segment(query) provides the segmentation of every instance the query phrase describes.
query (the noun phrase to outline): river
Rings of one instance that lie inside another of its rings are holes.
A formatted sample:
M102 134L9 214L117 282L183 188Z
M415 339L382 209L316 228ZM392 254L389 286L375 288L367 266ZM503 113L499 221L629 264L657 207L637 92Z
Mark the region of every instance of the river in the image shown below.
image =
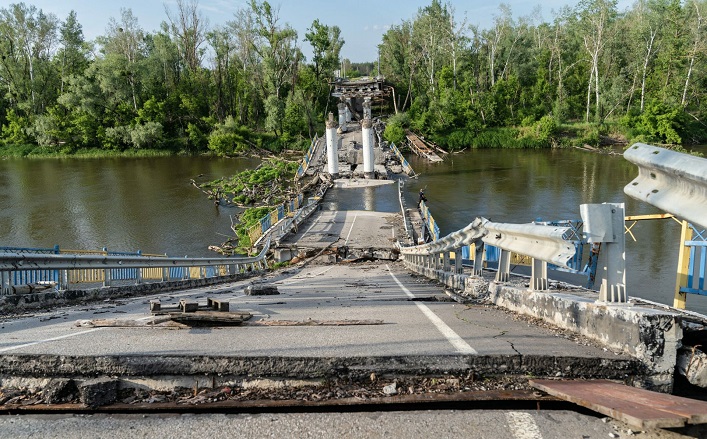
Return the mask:
M0 246L29 247L50 247L57 245L64 249L98 249L107 247L111 250L166 254L173 256L214 256L207 246L222 243L230 234L231 216L239 211L235 208L215 205L189 183L191 178L214 179L257 165L258 159L219 159L200 157L160 157L135 159L64 159L0 160ZM418 190L425 187L429 206L443 235L462 228L479 215L496 222L524 223L540 218L544 220L579 219L579 205L586 203L625 203L627 216L659 212L656 208L626 196L622 188L637 176L637 168L619 155L603 155L574 150L475 150L447 157L443 163L433 164L413 156L408 159L420 177L407 181L405 188L408 206L414 205ZM627 293L671 305L674 290L680 227L674 220L641 221L631 229L637 241L626 235ZM394 186L363 189L360 196L353 192L332 191L329 195L329 208L341 207L395 212L398 208ZM707 314L707 298L689 295L687 308Z
M63 249L100 249L106 247L110 250L164 254L171 256L216 256L207 246L225 241L227 236L232 236L230 216L236 213L238 209L214 205L205 195L190 184L191 179L202 181L219 178L257 165L261 161L253 159L230 160L201 157L158 157L154 158L64 159L16 159L0 160L0 246L43 248L59 245Z

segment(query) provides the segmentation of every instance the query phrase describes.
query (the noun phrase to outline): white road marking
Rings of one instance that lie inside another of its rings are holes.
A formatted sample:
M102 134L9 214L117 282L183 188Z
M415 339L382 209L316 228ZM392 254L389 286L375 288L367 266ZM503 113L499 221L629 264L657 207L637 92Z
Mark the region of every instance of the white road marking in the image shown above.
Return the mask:
M506 417L512 434L514 439L542 439L542 435L531 414L524 412L515 412L511 411L506 413Z
M352 222L351 227L347 235L344 245L347 245L348 241L353 229L358 215L356 214Z
M34 342L8 347L0 349L0 353L22 348L36 345L72 337L89 333L104 329L105 328L96 328L84 331L65 335L51 338Z
M453 330L445 323L431 310L423 303L416 301L415 304L448 340L455 348L459 353L466 354L478 354L478 352L467 343ZM393 273L389 266L386 265L391 276L397 284L406 294L409 298L416 298L397 278Z

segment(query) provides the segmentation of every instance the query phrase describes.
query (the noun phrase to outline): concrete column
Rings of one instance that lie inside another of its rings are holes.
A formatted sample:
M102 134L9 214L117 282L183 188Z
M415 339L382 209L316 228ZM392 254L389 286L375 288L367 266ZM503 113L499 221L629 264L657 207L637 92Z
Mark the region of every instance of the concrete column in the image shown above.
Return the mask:
M363 109L363 115L364 119L372 119L371 101L371 97L366 97L364 98Z
M373 136L372 123L370 119L364 119L362 125L363 160L364 168L364 177L371 179L375 178L374 165L375 158L373 144L374 146L374 140Z
M334 179L338 178L338 139L336 122L334 120L333 115L330 111L328 120L326 124L327 158L327 168L328 172Z
M345 117L346 123L350 123L352 119L352 115L351 112L350 107L352 103L351 98L346 98L345 112L346 118Z
M341 102L338 105L339 129L340 127L341 132L347 132L346 117L347 108L345 104L346 103Z

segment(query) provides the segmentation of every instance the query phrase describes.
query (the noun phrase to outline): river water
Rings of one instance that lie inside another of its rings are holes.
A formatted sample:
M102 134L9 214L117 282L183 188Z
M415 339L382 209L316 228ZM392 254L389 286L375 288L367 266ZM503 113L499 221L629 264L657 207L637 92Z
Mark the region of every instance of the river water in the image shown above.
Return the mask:
M0 246L29 247L50 247L57 245L64 249L99 249L107 246L111 250L166 254L173 256L214 256L207 246L221 243L231 234L231 218L239 209L215 205L190 184L190 179L205 180L218 178L258 165L255 159L219 159L200 157L162 157L134 159L64 159L0 160ZM418 189L425 188L430 209L444 235L468 225L478 215L496 222L525 223L540 218L544 220L580 219L579 205L586 203L625 203L627 215L659 213L656 208L623 195L623 187L637 176L637 168L619 155L602 155L573 150L475 150L447 157L443 163L433 164L413 156L408 159L420 177L406 181L405 190L408 206L415 205ZM677 222L669 220L641 221L631 229L637 241L626 235L627 293L672 305L680 228ZM398 211L395 185L351 191L332 190L328 195L328 208L349 208L384 211ZM689 295L687 308L707 314L707 298Z
M63 249L100 249L106 247L110 250L162 254L166 253L170 256L216 256L207 246L225 241L227 236L232 236L230 216L238 209L214 205L205 195L190 184L190 179L201 181L220 178L257 165L260 160L248 159L233 160L198 157L157 157L159 158L53 159L0 160L0 246L43 248L59 245Z

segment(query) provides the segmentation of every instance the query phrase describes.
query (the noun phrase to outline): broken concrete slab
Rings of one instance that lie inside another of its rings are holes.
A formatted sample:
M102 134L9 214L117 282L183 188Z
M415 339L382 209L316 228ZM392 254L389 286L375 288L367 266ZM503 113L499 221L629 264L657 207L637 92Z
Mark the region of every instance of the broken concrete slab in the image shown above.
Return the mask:
M56 404L64 402L72 398L74 393L78 390L75 383L72 379L60 378L52 378L49 382L42 390L41 393L43 399L46 404Z
M692 384L703 388L707 388L707 355L696 347L685 347L678 350L677 367L677 371L682 375Z
M90 408L94 408L114 403L117 399L118 393L118 388L119 380L108 378L98 378L96 379L88 380L83 382L78 386L81 402Z

